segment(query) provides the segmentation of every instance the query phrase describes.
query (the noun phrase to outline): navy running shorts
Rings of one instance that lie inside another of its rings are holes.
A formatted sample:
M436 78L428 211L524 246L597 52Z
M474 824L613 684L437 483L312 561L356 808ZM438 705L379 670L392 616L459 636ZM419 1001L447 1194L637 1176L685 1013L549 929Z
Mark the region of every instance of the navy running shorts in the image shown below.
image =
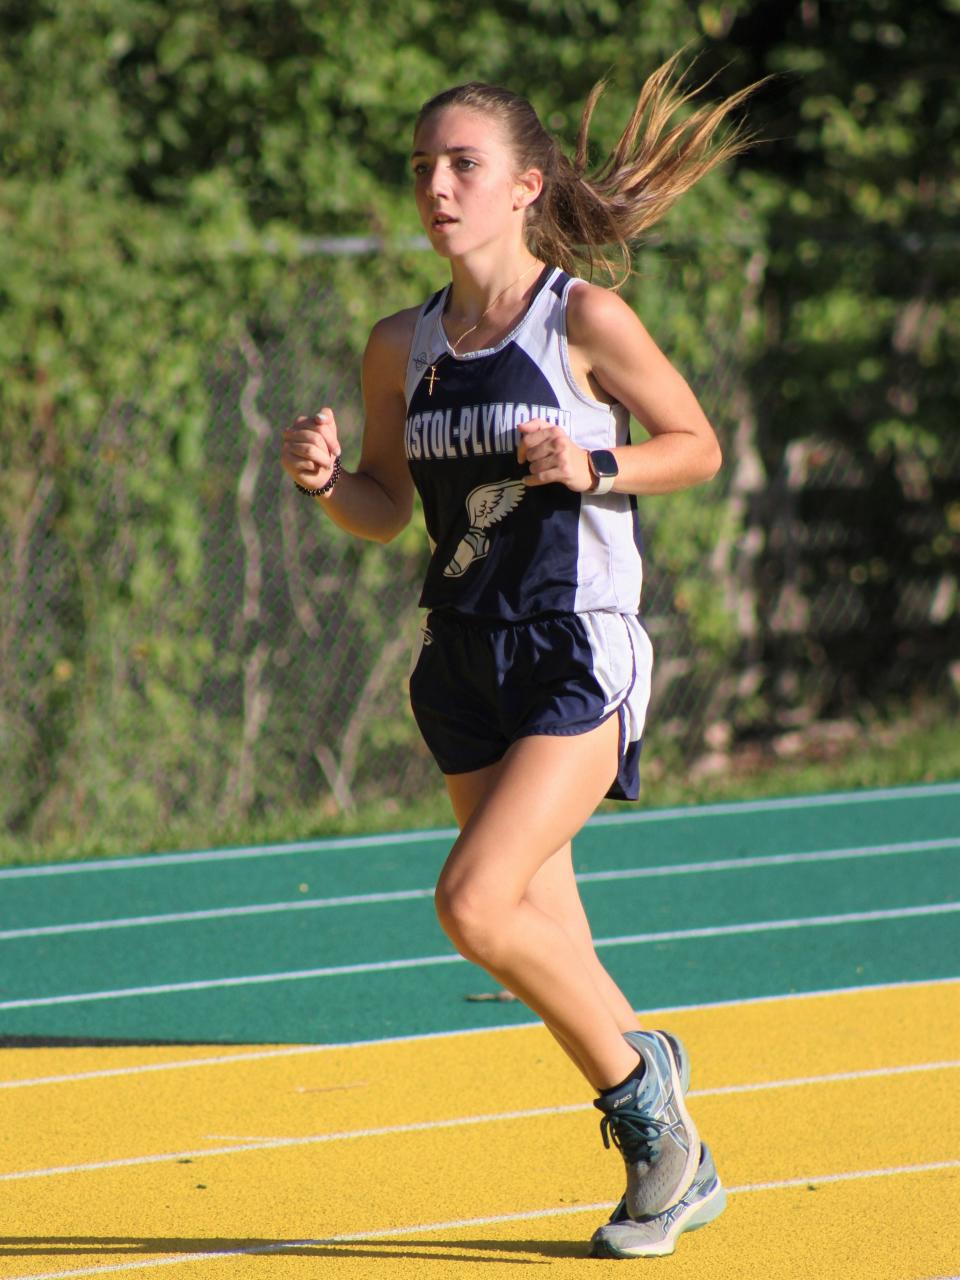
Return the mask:
M651 687L652 645L637 616L606 612L553 615L519 623L483 625L449 612L436 611L427 616L410 680L411 705L422 735L443 774L457 774L484 768L500 760L513 742L530 735L577 735L594 729L615 712L620 719L619 771L607 795L616 799L639 799L639 761L643 728Z

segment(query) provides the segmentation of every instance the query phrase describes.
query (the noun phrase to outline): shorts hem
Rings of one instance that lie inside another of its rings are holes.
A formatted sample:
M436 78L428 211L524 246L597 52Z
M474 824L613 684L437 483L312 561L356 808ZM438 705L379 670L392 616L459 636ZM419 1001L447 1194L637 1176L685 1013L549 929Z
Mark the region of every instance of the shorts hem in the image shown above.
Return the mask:
M613 716L619 714L622 703L616 706L603 717L589 724L572 726L536 727L517 733L505 746L500 753L482 763L473 765L466 768L444 769L437 763L443 776L456 776L474 772L489 767L503 759L509 748L517 742L529 737L542 736L575 737L590 732L602 726ZM620 746L618 742L618 760L621 756Z
M518 733L512 741L518 741L529 736L578 736L591 732L605 724L613 715L618 715L621 707L626 699L626 694L623 700L604 715L588 724L578 724L573 726L535 727Z
M489 759L479 764L473 764L466 768L446 769L435 760L440 771L444 777L453 777L460 776L478 771L492 766L502 760L508 749L511 744L507 744L503 751Z
M639 802L641 791L639 772L634 753L641 742L624 742L624 717L623 712L629 693L603 718L585 726L544 728L534 729L518 734L514 741L533 736L547 736L568 737L579 736L601 726L615 714L618 718L617 772L603 798L628 803Z

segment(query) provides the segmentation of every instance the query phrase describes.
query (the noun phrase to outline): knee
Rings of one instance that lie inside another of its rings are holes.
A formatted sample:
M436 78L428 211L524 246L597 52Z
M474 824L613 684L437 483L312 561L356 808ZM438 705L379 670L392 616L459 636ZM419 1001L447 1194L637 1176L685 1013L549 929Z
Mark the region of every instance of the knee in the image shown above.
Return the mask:
M505 915L503 904L494 900L478 888L467 883L451 884L442 877L435 892L435 905L437 916L442 928L461 955L475 963L483 965L494 961L498 949L498 941Z

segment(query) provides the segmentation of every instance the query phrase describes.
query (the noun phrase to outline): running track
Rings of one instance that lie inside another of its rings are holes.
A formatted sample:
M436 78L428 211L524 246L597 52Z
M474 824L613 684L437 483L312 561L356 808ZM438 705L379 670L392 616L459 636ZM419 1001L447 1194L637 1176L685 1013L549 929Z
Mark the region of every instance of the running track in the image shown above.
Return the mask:
M495 991L486 976L454 956L434 921L429 890L452 833L434 832L0 870L0 1034L8 1045L0 1062L1 1280L89 1275L252 1276L379 1276L456 1277L481 1261L490 1280L533 1264L562 1278L619 1264L584 1260L584 1242L620 1192L618 1158L602 1149L585 1087L521 1005L466 998ZM583 894L607 965L636 1001L687 1040L695 1060L691 1106L732 1194L727 1214L712 1228L681 1239L670 1276L935 1280L960 1273L960 1076L960 783L596 818L575 847Z

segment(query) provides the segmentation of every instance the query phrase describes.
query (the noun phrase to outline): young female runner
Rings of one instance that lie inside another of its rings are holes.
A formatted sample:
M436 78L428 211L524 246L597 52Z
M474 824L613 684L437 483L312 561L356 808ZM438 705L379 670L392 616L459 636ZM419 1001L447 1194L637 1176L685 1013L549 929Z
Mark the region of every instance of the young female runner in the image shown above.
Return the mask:
M411 159L416 206L432 247L449 262L452 283L421 305L380 320L371 334L362 366L366 419L359 465L346 472L332 409L301 418L283 434L282 462L291 477L343 530L386 543L408 524L417 487L433 549L420 603L429 611L410 685L414 715L446 781L460 832L436 885L436 913L455 947L535 1010L596 1092L603 1138L619 1146L627 1167L627 1190L612 1219L593 1236L594 1253L629 1257L671 1252L677 1236L721 1213L725 1194L684 1102L690 1067L681 1042L664 1032L641 1030L632 1006L599 962L574 877L571 840L604 796L637 799L639 749L650 686L651 646L637 615L642 571L636 497L666 493L713 478L722 460L715 434L687 384L617 294L574 277L576 264L610 266L602 246L617 246L629 274L629 244L702 175L745 145L736 133L719 140L717 128L748 90L671 124L688 97L675 82L676 57L648 79L616 150L593 177L586 174L588 124L603 85L596 86L585 108L574 162L563 155L526 100L501 88L469 83L431 98L417 118ZM630 444L629 416L643 425L647 439Z

